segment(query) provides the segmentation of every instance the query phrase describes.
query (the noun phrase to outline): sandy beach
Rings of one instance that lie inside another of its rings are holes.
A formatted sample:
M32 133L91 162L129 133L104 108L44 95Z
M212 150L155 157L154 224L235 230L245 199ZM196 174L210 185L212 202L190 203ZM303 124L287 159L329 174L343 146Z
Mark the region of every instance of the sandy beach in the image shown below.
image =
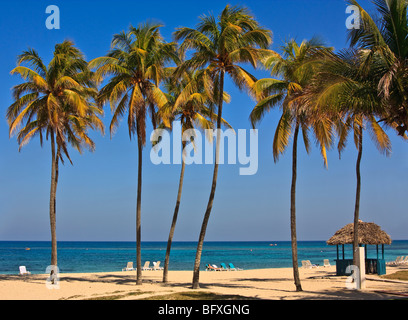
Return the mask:
M376 275L367 275L366 289L361 291L351 290L346 287L346 277L335 276L335 266L309 269L300 268L300 273L303 292L296 292L293 282L292 268L284 268L232 271L202 271L200 275L201 288L197 290L191 290L192 271L169 271L169 284L161 283L162 271L143 271L143 283L140 287L135 284L136 272L132 271L81 274L77 273L67 274L60 274L59 289L48 289L46 285L46 275L31 275L27 276L11 275L0 275L0 300L72 300L105 299L133 300L138 299L160 299L161 296L182 293L187 295L199 292L203 293L224 295L224 299L253 299L288 300L379 300L407 298L408 292L408 281L393 281L383 279ZM407 267L387 267L387 274L393 273Z

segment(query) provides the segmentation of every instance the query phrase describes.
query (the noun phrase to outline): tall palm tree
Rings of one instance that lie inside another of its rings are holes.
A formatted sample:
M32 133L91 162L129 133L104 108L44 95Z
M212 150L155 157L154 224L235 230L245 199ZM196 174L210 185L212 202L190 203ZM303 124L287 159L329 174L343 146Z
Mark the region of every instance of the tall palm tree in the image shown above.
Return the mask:
M343 119L339 121L338 125L339 141L338 148L340 154L346 146L346 141L349 131L353 132L354 140L358 153L356 163L356 189L354 213L353 242L353 264L359 267L359 258L357 250L359 246L359 232L360 212L361 184L361 164L363 152L363 131L366 129L370 130L370 134L372 139L375 143L380 152L390 155L391 151L391 143L387 135L378 123L374 115L359 113L351 113L343 116Z
M403 136L408 129L408 21L407 14L408 0L372 0L378 12L378 17L373 18L360 6L356 0L348 0L349 3L358 7L360 11L361 19L360 28L351 30L349 32L350 45L355 48L369 50L361 67L370 68L374 76L375 74L377 90L383 101L383 110L380 120L395 127L399 135Z
M336 53L325 54L325 61L313 84L309 93L320 108L331 108L337 116L336 122L339 139L338 145L339 155L344 150L349 132L353 132L354 140L358 153L356 164L356 191L354 215L353 263L358 266L358 256L357 249L359 245L359 235L358 231L361 187L361 163L363 151L363 133L364 129L368 130L373 141L380 152L387 155L391 155L391 143L387 135L375 117L383 116L383 101L378 94L376 73L374 60L379 57L372 57L374 63L370 69L365 64L370 53L366 50L360 50L348 49ZM388 122L390 126L396 128L398 124Z
M179 72L188 69L206 69L213 79L215 92L218 97L216 150L212 184L209 199L203 220L198 242L194 267L192 288L199 289L199 277L201 257L204 239L213 204L217 182L219 153L219 143L223 104L223 98L225 75L229 75L238 88L244 90L250 89L257 79L238 64L249 63L256 68L260 60L271 53L267 48L271 45L272 39L270 31L260 26L256 20L246 8L237 6L232 7L227 5L218 17L211 15L201 15L199 24L194 28L183 27L176 30L175 35L176 40L184 40L180 46L182 50L193 50L192 57L184 63Z
M145 23L136 27L130 26L128 32L124 32L114 35L112 42L112 48L107 56L94 59L90 63L90 68L96 68L95 74L99 82L106 76L111 76L107 84L100 90L97 100L101 105L109 101L113 115L110 125L111 137L117 127L121 118L127 113L129 138L136 135L138 144L138 171L136 216L137 270L137 285L142 284L141 273L141 203L142 181L142 153L146 140L146 118L148 114L151 116L153 127L156 128L157 120L157 108L163 108L167 103L166 96L159 87L161 81L166 74L166 67L172 60L177 62L176 43L166 43L160 33L160 24Z
M306 152L310 153L310 145L308 133L311 127L321 150L325 165L327 166L327 159L326 150L332 145L332 123L328 117L313 106L309 105L304 98L304 92L321 62L321 58L316 58L317 53L330 50L313 39L309 41L304 41L299 45L293 40L288 41L283 48L283 55L276 55L268 59L265 64L271 71L271 75L279 77L258 80L254 85L254 89L259 101L250 114L250 119L254 127L270 109L278 105L282 106L282 115L278 123L273 142L273 155L276 163L280 155L284 153L289 144L290 137L293 133L292 174L290 219L293 272L296 291L302 291L298 268L297 249L296 214L296 191L297 169L297 147L299 131L302 131Z
M56 196L59 173L59 162L64 163L64 155L72 163L69 155L68 144L81 152L85 146L94 151L95 145L88 135L88 129L98 129L104 131L103 123L99 118L103 113L102 109L97 107L92 101L97 93L92 74L88 69L82 53L69 40L56 45L52 60L47 67L37 52L31 48L18 56L17 62L18 66L10 72L19 75L26 81L13 87L13 97L15 101L7 110L7 116L10 136L16 134L20 149L34 137L39 135L41 146L44 138L50 138L52 159L51 164L50 213L51 239L52 246L51 255L51 265L57 266L56 208Z
M169 104L172 110L172 120L177 120L181 122L182 130L182 135L186 130L193 129L213 129L217 115L212 112L212 104L215 103L212 90L213 84L210 76L209 78L205 70L196 70L194 71L185 71L180 79L174 79L173 77L169 77L166 82L166 86ZM178 216L182 192L185 168L185 157L183 151L182 163L179 182L176 205L175 206L170 230L167 245L163 274L163 281L165 284L168 280L168 271L171 247ZM224 101L229 102L229 96L224 92ZM222 119L223 124L230 127L228 123ZM186 144L183 140L182 144L183 150ZM212 135L206 138L212 139ZM190 143L194 143L194 139Z

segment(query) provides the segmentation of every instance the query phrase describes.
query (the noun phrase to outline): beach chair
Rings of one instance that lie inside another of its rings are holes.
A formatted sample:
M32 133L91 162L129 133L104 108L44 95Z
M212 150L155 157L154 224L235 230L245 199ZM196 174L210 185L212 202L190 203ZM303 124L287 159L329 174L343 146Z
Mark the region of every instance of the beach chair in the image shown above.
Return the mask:
M309 261L311 260L306 260L307 265L311 266L311 268L317 268L320 266L317 264L313 264Z
M322 266L326 267L330 267L331 266L329 260L330 259L324 259L324 265Z
M302 260L302 267L306 269L317 268L318 266L319 265L315 265L310 262L310 260Z
M403 258L403 256L399 256L393 261L387 262L386 265L391 265L389 266L398 265L400 263Z
M240 271L244 269L238 268L237 268L231 263L229 263L229 269L233 271Z
M132 271L136 269L133 267L133 262L128 262L126 267L121 270L124 271Z
M142 270L146 271L147 270L152 270L152 268L150 268L150 261L146 261L143 267L142 266Z
M221 269L214 265L207 264L206 267L206 271L221 271Z
M160 261L156 261L158 262L153 262L153 270L162 270L165 268L161 267L160 266Z
M221 266L221 270L224 271L229 271L229 270L225 264L226 263L222 263L220 264Z
M19 275L29 275L32 273L26 270L26 266L19 266Z
M408 256L406 256L405 259L401 259L400 264L408 264Z

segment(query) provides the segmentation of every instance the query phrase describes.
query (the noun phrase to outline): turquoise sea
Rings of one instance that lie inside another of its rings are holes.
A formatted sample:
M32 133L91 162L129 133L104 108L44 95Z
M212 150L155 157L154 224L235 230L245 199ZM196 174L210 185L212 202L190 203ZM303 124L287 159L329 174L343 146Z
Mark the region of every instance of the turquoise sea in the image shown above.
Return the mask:
M135 242L58 242L58 265L61 273L106 272L121 271L126 265L128 261L132 261L136 266L136 247ZM201 262L203 271L206 264L232 263L237 267L248 269L291 267L291 245L289 241L279 241L277 242L205 242ZM50 264L51 248L50 242L23 241L0 241L0 274L17 274L19 265L25 265L31 273L45 273L46 267ZM309 260L314 264L323 265L323 259L329 259L333 265L336 258L336 246L328 246L325 241L299 241L298 246L298 255L299 263L303 260ZM169 270L193 270L196 248L196 242L174 242L172 247ZM166 249L166 242L142 242L142 265L146 261L161 261L163 266ZM390 261L401 255L408 255L408 240L396 240L390 245L385 245L385 260ZM368 258L377 256L376 246L368 246ZM345 245L346 258L352 256L351 245ZM381 247L379 251L381 256Z

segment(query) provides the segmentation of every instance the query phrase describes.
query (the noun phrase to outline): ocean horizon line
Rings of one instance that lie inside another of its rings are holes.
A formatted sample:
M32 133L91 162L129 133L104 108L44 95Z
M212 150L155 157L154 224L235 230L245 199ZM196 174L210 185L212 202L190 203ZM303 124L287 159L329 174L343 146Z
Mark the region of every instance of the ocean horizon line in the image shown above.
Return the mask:
M204 243L223 242L227 243L230 242L267 242L271 243L280 242L291 242L291 240L205 240ZM136 240L57 240L57 242L121 242L136 243ZM0 240L0 242L51 242L51 240ZM190 243L197 243L197 240L173 240L172 243L178 242L179 243L183 242ZM167 243L167 240L144 240L140 243L163 242ZM296 242L325 242L329 239L325 240L299 240ZM391 241L408 241L408 239L394 239Z

